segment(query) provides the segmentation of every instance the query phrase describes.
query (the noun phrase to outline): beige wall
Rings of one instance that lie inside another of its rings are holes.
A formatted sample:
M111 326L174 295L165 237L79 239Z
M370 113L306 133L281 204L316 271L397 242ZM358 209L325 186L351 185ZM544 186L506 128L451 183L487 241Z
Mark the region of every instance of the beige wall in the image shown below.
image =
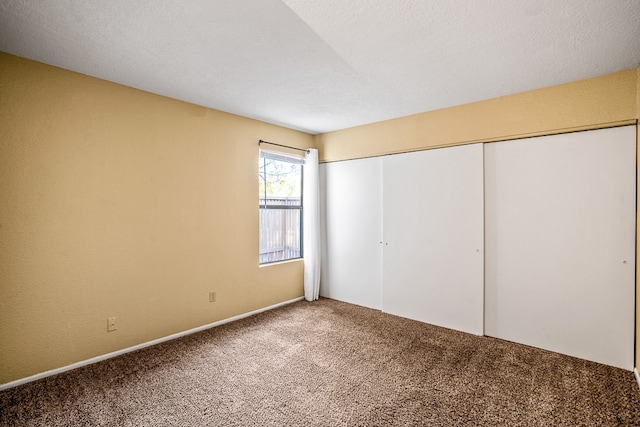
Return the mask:
M20 58L0 53L0 241L0 384L175 333L302 295L302 263L298 261L259 268L258 263L258 225L256 171L258 138L300 147L314 145L312 136L268 124L157 96ZM315 136L322 161L333 161L444 146L601 127L636 122L640 112L640 68L606 76ZM106 333L106 318L118 316L118 331ZM208 291L217 291L217 303L208 303ZM635 362L640 366L640 335Z
M314 138L303 133L157 96L86 76L0 53L0 290L0 384L5 383L297 297L303 296L301 261L258 267L257 142L261 138L299 147L311 146ZM107 317L118 316L117 332L107 332ZM217 303L208 303L208 291L217 291Z
M637 124L640 114L640 68L637 68L599 77L459 106L433 111L333 132L316 136L316 143L321 155L321 161L328 162L446 146L511 139L521 137L552 134L576 130L592 129L627 124ZM640 316L636 316L636 367L640 367ZM640 307L640 268L636 288L637 307ZM640 266L640 247L636 249ZM637 208L640 212L640 200Z

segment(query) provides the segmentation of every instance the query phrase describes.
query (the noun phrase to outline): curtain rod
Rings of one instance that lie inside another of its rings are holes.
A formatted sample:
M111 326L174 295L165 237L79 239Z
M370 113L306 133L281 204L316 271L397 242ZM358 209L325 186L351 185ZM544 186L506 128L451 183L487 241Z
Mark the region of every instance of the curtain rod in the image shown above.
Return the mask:
M259 145L263 144L267 144L271 145L278 146L286 148L295 150L302 151L306 153L308 153L311 151L308 149L302 149L290 146L274 143L262 140L259 140Z

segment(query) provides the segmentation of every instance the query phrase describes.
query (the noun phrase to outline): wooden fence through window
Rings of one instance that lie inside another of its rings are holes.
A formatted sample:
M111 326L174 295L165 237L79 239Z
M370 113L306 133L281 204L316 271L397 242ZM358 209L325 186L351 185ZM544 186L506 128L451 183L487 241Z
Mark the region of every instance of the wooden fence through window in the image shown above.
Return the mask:
M289 259L301 257L301 215L302 209L300 203L300 198L260 198L260 264L279 261ZM288 206L279 210L277 206ZM263 208L265 201L268 208Z

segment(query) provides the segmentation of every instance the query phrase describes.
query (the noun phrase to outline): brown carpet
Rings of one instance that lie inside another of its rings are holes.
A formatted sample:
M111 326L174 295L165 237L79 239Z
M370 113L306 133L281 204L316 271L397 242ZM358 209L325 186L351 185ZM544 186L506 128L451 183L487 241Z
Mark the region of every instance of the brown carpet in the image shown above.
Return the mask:
M385 314L372 310L323 298L315 303L300 302L206 331L15 388L0 393L0 425L5 426L345 426L410 426L601 426L640 425L640 394L633 373L492 338L473 336Z

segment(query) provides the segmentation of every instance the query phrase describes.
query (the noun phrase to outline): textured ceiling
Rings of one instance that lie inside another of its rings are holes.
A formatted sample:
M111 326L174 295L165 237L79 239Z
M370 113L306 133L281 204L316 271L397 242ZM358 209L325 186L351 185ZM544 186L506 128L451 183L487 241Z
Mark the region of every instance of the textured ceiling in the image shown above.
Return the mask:
M581 79L640 66L640 0L321 0L135 0L13 0L0 2L0 50L143 90L313 133L319 133Z

